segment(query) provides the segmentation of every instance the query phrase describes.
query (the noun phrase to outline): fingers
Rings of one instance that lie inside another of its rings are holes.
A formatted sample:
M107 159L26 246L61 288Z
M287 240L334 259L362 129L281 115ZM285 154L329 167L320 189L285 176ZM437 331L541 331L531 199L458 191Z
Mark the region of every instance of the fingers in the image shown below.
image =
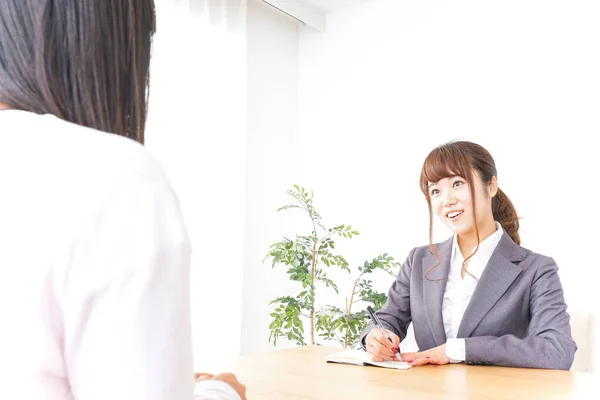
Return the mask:
M420 352L405 353L401 353L401 360L408 363L412 366L417 366L429 364L441 365L448 364L450 360L446 353L446 345L444 344L437 347L427 350Z
M411 366L415 366L424 365L430 363L431 361L430 355L426 352L417 352L415 353L401 353L401 360L411 365Z
M432 363L432 362L431 358L427 356L423 356L415 359L408 363L413 367L420 366Z
M378 329L373 329L370 334L379 344L382 348L383 347L388 350L390 356L395 353L394 348L397 347L393 342L390 342L387 336L388 334L394 341L393 337L398 338L395 334L387 330L385 331L386 335ZM399 338L398 341L399 343Z
M235 390L242 400L247 400L246 395L246 386L239 382L236 376L232 373L223 373L215 376L210 379L219 380L225 382Z
M382 338L381 332L377 332L379 335L379 337L373 332L367 336L366 343L366 349L370 356L372 356L372 361L384 360L388 360L392 358L393 352L391 349L392 345L384 336L383 339L383 343L381 342Z
M394 333L388 330L389 331L386 331L392 340L392 345L396 350L399 349L400 342L400 338Z
M210 379L214 377L214 374L209 373L197 372L195 374L194 372L194 377L195 381L206 380Z
M402 353L400 354L401 360L406 362L410 362L419 356L420 353L416 353L412 352L414 353Z
M402 353L401 355L402 361L406 362L412 366L420 366L428 364L433 364L438 365L447 364L447 361L446 361L433 351L430 350L428 351L413 353Z
M378 351L373 345L369 344L367 344L367 351L369 358L371 361L380 362L391 359L390 358L390 357L385 356L378 352Z

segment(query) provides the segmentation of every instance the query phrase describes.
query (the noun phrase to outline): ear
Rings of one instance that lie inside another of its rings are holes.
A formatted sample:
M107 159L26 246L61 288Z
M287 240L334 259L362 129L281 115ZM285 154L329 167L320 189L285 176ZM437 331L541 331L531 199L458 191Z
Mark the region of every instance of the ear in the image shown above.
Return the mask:
M496 176L492 176L492 177L488 185L488 193L490 198L492 198L497 194L498 190L498 184Z

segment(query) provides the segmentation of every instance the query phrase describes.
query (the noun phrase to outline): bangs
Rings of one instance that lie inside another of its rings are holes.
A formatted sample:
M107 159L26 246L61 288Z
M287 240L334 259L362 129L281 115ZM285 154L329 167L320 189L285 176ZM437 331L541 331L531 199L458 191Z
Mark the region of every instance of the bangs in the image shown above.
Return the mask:
M424 162L421 173L420 182L422 191L428 196L428 184L432 182L437 182L442 179L455 176L459 176L469 181L472 169L468 159L458 147L451 144L446 144L435 149L428 155Z

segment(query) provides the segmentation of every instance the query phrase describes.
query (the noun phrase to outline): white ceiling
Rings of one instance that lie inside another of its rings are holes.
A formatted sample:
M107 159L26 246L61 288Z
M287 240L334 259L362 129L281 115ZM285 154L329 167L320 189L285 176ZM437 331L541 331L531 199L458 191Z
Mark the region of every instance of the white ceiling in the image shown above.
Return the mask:
M327 14L345 8L370 1L372 0L261 0L269 4L304 23L320 31L325 31L325 22Z
M290 1L297 1L305 3L315 9L322 13L326 14L340 9L361 3L371 0L287 0Z

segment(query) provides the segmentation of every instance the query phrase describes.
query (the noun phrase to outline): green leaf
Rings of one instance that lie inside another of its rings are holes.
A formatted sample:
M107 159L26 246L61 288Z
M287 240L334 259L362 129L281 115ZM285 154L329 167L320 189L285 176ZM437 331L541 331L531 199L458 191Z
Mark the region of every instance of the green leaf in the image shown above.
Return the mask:
M304 323L312 310L315 314L315 331L319 338L336 341L343 345L346 339L350 348L356 347L360 334L367 321L366 311L360 310L347 315L345 310L331 306L325 306L319 310L315 309L315 299L321 292L330 290L339 293L336 283L326 275L324 268L337 267L350 273L357 270L352 269L344 257L330 253L336 247L332 235L350 239L360 233L350 225L342 224L331 228L324 226L321 216L314 207L314 192L296 184L286 193L292 197L295 203L282 206L277 211L295 208L303 210L308 217L305 232L298 230L294 240L284 238L270 245L263 262L269 258L271 267L283 266L290 280L298 283L296 294L291 294L273 299L270 304L275 308L270 312L269 333L269 342L276 346L280 338L285 338L299 345L305 345L304 333ZM367 274L380 270L394 276L399 265L388 253L384 253L358 267L358 274L355 278L356 285L353 293L343 293L344 298L352 296L354 307L358 307L358 302L371 304L376 309L380 309L385 303L387 296L374 290ZM313 270L315 281L311 280Z
M277 209L277 212L285 210L292 208L297 208L301 209L303 207L296 205L288 205L281 207Z

